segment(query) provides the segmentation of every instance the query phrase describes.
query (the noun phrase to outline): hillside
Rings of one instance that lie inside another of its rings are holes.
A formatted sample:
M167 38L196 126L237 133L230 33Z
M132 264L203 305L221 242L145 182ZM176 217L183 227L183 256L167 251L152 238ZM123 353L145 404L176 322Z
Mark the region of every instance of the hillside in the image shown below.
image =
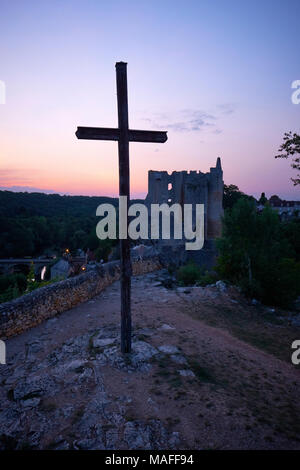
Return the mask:
M117 207L118 199L104 196L74 196L54 194L34 193L22 192L0 191L0 216L14 217L17 216L43 216L47 217L56 216L65 216L65 215L77 217L84 216L95 216L96 209L100 203L110 203Z
M95 230L98 219L96 215L96 208L103 203L109 203L118 206L118 198L113 198L102 196L70 196L54 194L0 191L0 258L32 256L39 256L48 252L53 252L60 254L67 246L71 251L79 249L90 249L99 251L98 256L106 258L106 254L101 251L100 242L96 235ZM131 200L138 202L139 200Z
M300 412L298 366L291 365L291 341L299 336L299 325L289 325L288 312L270 313L266 307L250 305L235 289L220 291L217 287L166 289L160 283L162 271L133 278L133 352L125 358L120 353L119 337L120 329L120 294L118 281L93 299L59 315L16 337L7 340L8 367L0 370L2 411L0 409L0 449L292 449L299 449Z

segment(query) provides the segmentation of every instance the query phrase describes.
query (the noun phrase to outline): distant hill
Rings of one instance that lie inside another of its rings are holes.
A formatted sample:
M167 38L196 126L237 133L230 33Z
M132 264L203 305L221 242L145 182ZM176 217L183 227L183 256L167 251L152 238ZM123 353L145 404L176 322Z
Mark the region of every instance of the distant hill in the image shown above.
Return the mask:
M4 191L0 191L0 217L18 217L43 216L47 217L58 216L71 216L75 217L90 216L95 216L96 208L103 203L109 203L115 206L118 206L118 199L116 198L101 196L74 196L54 194L20 192Z

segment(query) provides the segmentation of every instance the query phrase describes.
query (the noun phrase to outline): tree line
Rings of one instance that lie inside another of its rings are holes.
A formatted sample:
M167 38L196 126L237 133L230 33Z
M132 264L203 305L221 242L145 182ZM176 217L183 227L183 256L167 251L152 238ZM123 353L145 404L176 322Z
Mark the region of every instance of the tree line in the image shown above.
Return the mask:
M219 253L216 269L220 277L241 287L244 293L272 305L290 306L300 293L300 219L295 217L282 222L277 213L266 202L264 211L258 213L256 200L240 191L236 185L225 185L223 199L224 213L222 237L217 241ZM95 230L98 219L95 214L98 205L105 202L118 206L118 199L97 197L48 195L40 193L16 193L0 190L0 258L59 255L67 248L73 253L78 249L93 251L97 260L102 259L106 261L112 248L118 242L114 240L98 240ZM0 301L11 300L27 290L29 285L27 272L0 276Z
M265 202L265 208L261 211L257 210L256 200L240 192L237 187L225 187L224 195L225 205L222 236L217 242L219 254L217 262L216 270L221 278L239 286L246 295L256 298L266 304L277 305L283 307L293 307L293 303L300 294L300 218L296 216L282 222L276 211Z

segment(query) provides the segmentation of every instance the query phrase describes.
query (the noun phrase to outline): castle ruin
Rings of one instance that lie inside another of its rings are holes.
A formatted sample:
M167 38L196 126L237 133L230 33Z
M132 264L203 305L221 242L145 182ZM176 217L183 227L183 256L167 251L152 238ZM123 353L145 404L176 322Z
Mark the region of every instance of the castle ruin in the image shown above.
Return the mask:
M166 171L154 171L150 170L148 173L148 194L146 198L147 205L153 203L160 204L164 203L171 204L177 203L182 204L204 204L205 232L205 240L214 239L221 236L221 218L223 214L223 207L222 203L223 197L223 174L220 157L217 159L216 167L210 168L210 172L206 173L199 171L174 171L170 174Z

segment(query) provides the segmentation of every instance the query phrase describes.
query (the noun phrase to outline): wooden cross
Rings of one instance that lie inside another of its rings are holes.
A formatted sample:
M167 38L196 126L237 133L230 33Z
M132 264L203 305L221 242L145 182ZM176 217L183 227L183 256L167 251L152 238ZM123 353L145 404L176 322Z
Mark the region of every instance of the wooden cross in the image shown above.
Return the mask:
M136 142L145 142L164 143L167 139L167 133L158 131L132 130L128 128L128 108L127 85L127 63L121 62L116 62L116 69L117 97L118 107L118 128L78 127L76 133L77 139L106 140L111 140L118 141L119 159L119 196L127 196L127 212L129 207L130 193L129 156L129 141ZM127 239L120 239L121 282L121 349L122 353L127 353L131 352L131 269L130 246L130 241L127 234Z

